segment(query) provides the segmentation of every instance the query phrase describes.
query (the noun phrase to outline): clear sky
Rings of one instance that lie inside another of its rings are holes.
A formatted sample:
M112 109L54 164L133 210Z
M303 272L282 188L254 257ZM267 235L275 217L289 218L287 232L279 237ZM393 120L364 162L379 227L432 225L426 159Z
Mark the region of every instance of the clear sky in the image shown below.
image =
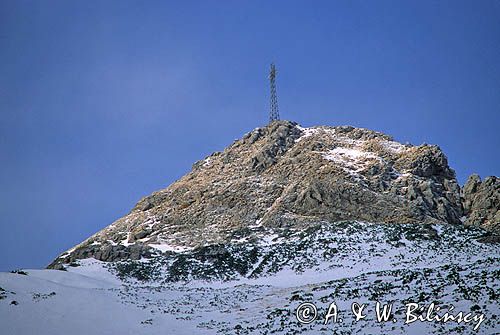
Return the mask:
M22 267L43 267L59 254L128 212L141 197L164 187L189 171L193 162L223 148L247 132L268 122L268 66L273 60L278 68L277 87L281 117L304 125L352 125L385 132L401 142L438 144L445 151L462 184L469 174L500 175L500 1L379 1L32 1L0 1L0 237L0 272Z

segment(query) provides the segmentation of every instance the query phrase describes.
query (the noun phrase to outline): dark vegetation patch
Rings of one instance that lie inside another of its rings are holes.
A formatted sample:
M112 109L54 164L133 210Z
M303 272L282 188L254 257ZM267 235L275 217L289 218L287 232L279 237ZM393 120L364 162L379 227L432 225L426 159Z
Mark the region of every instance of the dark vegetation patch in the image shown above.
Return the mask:
M160 274L160 270L159 268L160 264L156 264L152 262L130 261L126 261L122 262L111 263L110 267L120 279L125 280L128 278L134 278L140 281L149 281L154 280L158 278Z
M18 269L19 270L15 270L11 271L11 273L23 275L28 275L28 273L22 270Z

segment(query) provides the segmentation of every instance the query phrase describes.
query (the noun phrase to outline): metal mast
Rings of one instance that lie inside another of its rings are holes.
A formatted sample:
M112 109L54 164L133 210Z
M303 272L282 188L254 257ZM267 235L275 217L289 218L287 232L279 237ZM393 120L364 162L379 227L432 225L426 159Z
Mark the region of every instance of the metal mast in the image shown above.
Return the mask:
M276 88L275 77L276 79L276 69L274 63L271 63L269 78L270 82L270 117L269 122L272 122L280 119L279 116L277 97Z

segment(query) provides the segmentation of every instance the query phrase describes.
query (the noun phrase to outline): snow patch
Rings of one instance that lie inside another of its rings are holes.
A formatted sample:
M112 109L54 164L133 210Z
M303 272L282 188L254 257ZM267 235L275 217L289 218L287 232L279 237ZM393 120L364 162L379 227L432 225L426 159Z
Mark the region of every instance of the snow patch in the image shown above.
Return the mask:
M303 134L298 138L295 141L296 143L300 141L305 138L312 136L320 131L320 128L314 127L305 128L300 126L296 126ZM333 131L334 133L334 130Z
M193 249L193 248L178 246L174 246L167 244L149 244L149 246L153 248L162 252L178 252L176 253L188 251Z
M206 157L208 158L204 159L202 166L204 167L208 167L210 165L211 161L211 157Z
M400 153L405 150L405 146L400 143L393 141L382 141L381 144L385 149L393 153Z
M362 181L364 177L358 173L364 170L364 169L375 161L381 161L381 158L374 154L370 152L363 151L355 148L351 148L337 147L325 153L322 153L322 157L327 160L331 161L337 164L344 169L344 171L350 175L358 181Z

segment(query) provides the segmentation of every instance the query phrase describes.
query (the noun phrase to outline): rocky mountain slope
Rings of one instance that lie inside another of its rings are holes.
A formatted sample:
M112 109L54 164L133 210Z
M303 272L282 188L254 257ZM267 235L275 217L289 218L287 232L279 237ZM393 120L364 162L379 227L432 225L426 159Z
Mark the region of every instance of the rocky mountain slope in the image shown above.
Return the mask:
M140 200L130 213L58 257L48 268L61 270L29 270L0 274L0 329L9 334L228 334L479 334L494 334L500 325L498 300L500 296L499 187L497 178L472 176L464 187L460 188L443 152L435 145L403 145L378 132L350 127L321 127L303 128L293 122L279 121L250 132L224 150L194 164L192 171L168 187ZM440 308L432 315L471 315L467 320L405 322L405 305L414 303L422 308L417 314L423 318L432 303ZM317 305L316 319L300 323L297 315L304 303ZM388 321L376 322L376 302L394 305ZM323 322L331 303L338 305L340 320L334 323ZM366 304L367 318L357 321L351 311L353 303Z
M222 243L256 225L268 228L292 227L299 230L309 226L310 222L352 220L376 223L438 223L478 225L498 233L499 188L497 179L493 177L482 183L471 181L462 193L446 157L439 147L432 145L413 146L400 144L388 136L374 131L346 126L302 128L294 122L278 121L262 128L258 128L236 141L222 152L217 152L194 164L192 171L168 187L140 200L130 213L59 257L49 267L56 268L76 260L90 257L105 261L147 258L156 250L188 250L212 244Z

